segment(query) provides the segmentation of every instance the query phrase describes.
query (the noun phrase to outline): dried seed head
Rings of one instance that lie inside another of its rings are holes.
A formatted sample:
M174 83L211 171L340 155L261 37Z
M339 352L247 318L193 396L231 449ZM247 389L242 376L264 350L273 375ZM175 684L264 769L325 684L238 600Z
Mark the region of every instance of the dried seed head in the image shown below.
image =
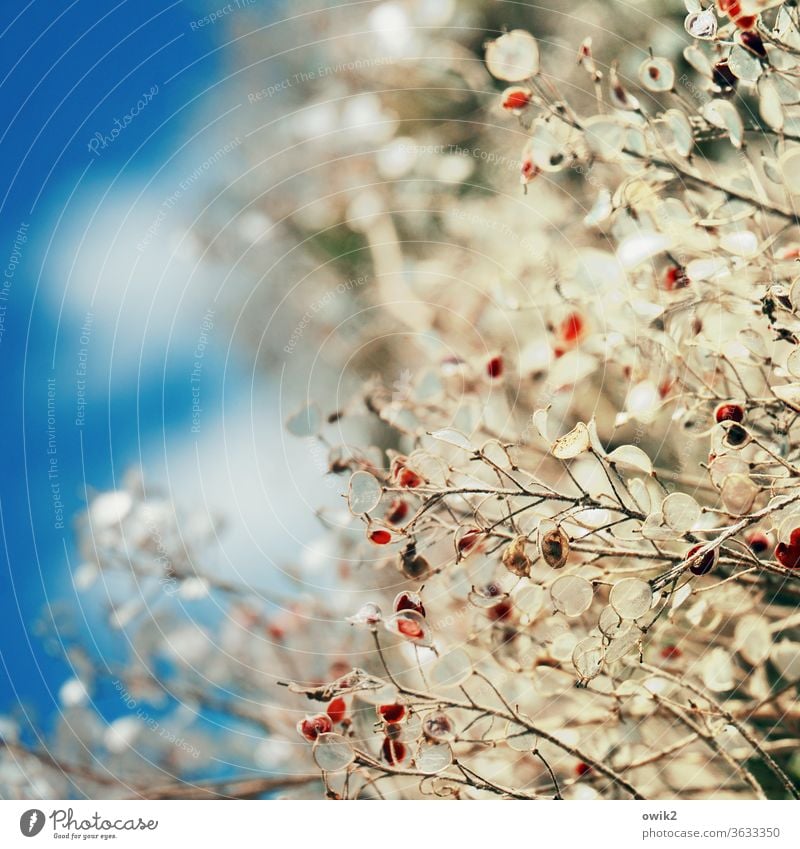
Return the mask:
M745 417L745 410L742 405L734 402L725 402L718 405L715 410L714 415L716 422L720 423L724 421L732 421L739 424L743 422Z
M775 549L775 556L779 563L787 568L796 569L800 566L800 528L796 528L791 531L788 543L784 542L779 542Z
M559 527L546 533L541 537L540 542L541 555L547 564L555 569L561 568L565 565L570 551L569 540L563 530Z
M733 423L727 430L724 439L725 444L730 447L738 448L744 446L750 439L748 431L739 424Z
M424 617L425 615L425 609L420 596L418 593L407 591L402 591L395 597L394 604L394 608L395 612L399 612L403 610L414 610Z
M718 557L718 549L716 548L707 552L696 562L689 567L691 572L696 575L705 575L713 568L717 561ZM703 544L697 544L687 552L686 557L687 562L693 557L703 548Z
M519 536L510 543L505 549L502 556L502 562L509 572L519 577L528 577L530 573L531 562L525 551L526 538L523 536Z
M408 543L399 555L398 565L402 573L409 579L422 579L430 573L430 565L427 559L417 554L416 543L412 541Z

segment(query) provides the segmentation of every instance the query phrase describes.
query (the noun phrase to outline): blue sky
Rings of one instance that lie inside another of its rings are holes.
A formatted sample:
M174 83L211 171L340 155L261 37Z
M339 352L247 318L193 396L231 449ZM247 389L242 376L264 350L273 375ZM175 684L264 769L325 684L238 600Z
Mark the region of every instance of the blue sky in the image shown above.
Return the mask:
M184 427L192 412L171 388L186 383L186 361L165 359L161 371L99 386L106 378L99 327L102 311L91 318L90 344L96 348L87 361L89 394L84 424L76 428L77 396L85 311L60 308L52 293L67 291L63 241L81 200L98 185L136 185L169 156L197 117L208 82L220 75L220 26L197 28L190 24L204 13L203 4L165 3L161 0L130 0L116 4L92 0L55 4L38 0L27 5L1 4L0 25L4 75L0 91L3 106L0 253L4 273L12 272L1 311L0 365L5 409L0 419L0 489L3 555L0 570L0 712L18 712L18 700L46 722L53 714L58 685L69 671L63 661L46 653L31 632L32 623L53 600L75 562L72 519L85 505L85 484L100 489L111 487L118 472L139 458L140 442L150 431ZM52 246L61 238L60 253ZM88 148L94 137L96 153Z

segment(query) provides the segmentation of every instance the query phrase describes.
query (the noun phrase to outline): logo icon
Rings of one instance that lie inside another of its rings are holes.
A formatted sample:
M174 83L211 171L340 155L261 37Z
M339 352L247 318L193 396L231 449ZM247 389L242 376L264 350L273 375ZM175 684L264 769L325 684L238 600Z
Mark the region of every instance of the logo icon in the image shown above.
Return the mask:
M32 837L38 835L44 827L45 821L45 815L40 809L29 809L23 813L20 819L20 829L22 834L28 837Z

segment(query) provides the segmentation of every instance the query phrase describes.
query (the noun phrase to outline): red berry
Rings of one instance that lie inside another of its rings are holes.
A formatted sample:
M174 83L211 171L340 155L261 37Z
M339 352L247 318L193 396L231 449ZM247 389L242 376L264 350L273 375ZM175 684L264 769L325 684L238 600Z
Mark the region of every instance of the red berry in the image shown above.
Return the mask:
M712 569L716 562L718 555L718 549L713 549L705 553L700 560L690 566L690 571L696 575L702 575L706 574ZM699 544L692 547L687 553L685 559L688 560L705 546L703 544Z
M314 716L307 716L298 722L296 727L298 731L307 741L311 742L315 741L320 734L329 733L332 729L332 720L327 714L319 714Z
M387 523L395 525L400 524L406 517L409 511L408 503L402 499L399 498L392 501L384 517Z
M586 775L592 771L592 767L584 762L580 762L575 766L575 771L576 775L580 777Z
M369 539L374 543L380 545L388 544L391 540L391 533L384 529L376 529L369 534Z
M796 528L791 531L789 544L781 542L775 547L775 557L785 568L795 569L800 567L800 528Z
M663 659L670 660L676 660L682 657L683 653L676 645L668 645L663 647L660 654Z
M405 760L406 754L406 747L404 743L398 740L391 739L387 736L384 740L382 746L382 754L385 761L390 765L395 765Z
M327 708L327 713L331 720L335 724L339 723L346 717L346 704L344 699L340 697L335 697L329 704Z
M394 600L394 608L395 612L399 612L403 610L413 610L425 617L425 609L421 599L417 593L407 592L400 592Z
M498 355L499 356L492 357L488 362L486 366L486 372L490 378L495 379L502 376L504 368L503 357Z
M714 414L716 422L720 423L724 421L732 421L740 424L745 418L745 410L741 405L733 402L726 402L718 405L715 410Z
M530 90L526 88L518 86L514 86L506 89L503 93L502 107L512 111L520 110L524 108L529 104L531 96Z
M395 702L394 704L390 704L378 706L377 711L380 717L387 723L397 723L402 721L406 715L406 706Z

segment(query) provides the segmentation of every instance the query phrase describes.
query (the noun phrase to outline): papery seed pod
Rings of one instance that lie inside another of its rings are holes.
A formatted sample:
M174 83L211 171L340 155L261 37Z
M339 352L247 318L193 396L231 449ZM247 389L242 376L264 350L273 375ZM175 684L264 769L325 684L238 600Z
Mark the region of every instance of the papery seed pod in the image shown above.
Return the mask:
M398 498L392 501L384 517L385 521L393 525L398 525L405 519L408 514L409 510L408 502L402 499Z
M428 575L431 571L429 562L422 556L417 554L416 550L416 546L413 542L408 544L404 550L399 554L399 568L407 578L414 579L421 579Z
M540 540L540 548L542 557L548 565L555 569L560 569L565 565L570 551L569 539L562 529L559 527L544 534Z
M423 723L422 730L426 738L436 742L453 739L454 735L453 727L449 718L444 713L439 713L427 716Z
M383 742L381 750L382 756L386 763L393 766L405 760L406 754L406 747L404 743L398 740L394 740L387 736Z
M525 551L526 537L520 535L510 543L504 550L502 556L502 562L509 572L519 577L528 577L530 574L531 562Z
M312 716L306 716L297 723L296 727L299 734L309 742L313 742L322 734L329 733L332 729L332 719L326 714L320 714Z
M405 610L414 610L424 617L425 615L425 609L420 596L418 593L407 591L401 591L395 598L393 606L396 613Z
M718 560L719 550L715 548L705 553L697 562L696 560L689 568L692 573L699 576L704 575L711 571ZM690 549L686 554L685 559L688 561L698 553L703 548L703 544L697 544Z
M597 68L592 52L592 38L587 36L581 44L577 56L578 65L582 66L592 78L593 82L599 82L602 78L602 73Z
M739 448L750 442L750 436L747 430L740 425L733 423L726 431L724 438L724 442L728 447Z
M775 552L775 556L779 563L787 568L796 569L800 566L800 529L796 528L791 531L790 537L788 542L779 542L776 547Z
M406 718L407 710L405 705L400 703L393 703L376 706L377 713L380 719L387 723L392 724L398 723L402 721Z

